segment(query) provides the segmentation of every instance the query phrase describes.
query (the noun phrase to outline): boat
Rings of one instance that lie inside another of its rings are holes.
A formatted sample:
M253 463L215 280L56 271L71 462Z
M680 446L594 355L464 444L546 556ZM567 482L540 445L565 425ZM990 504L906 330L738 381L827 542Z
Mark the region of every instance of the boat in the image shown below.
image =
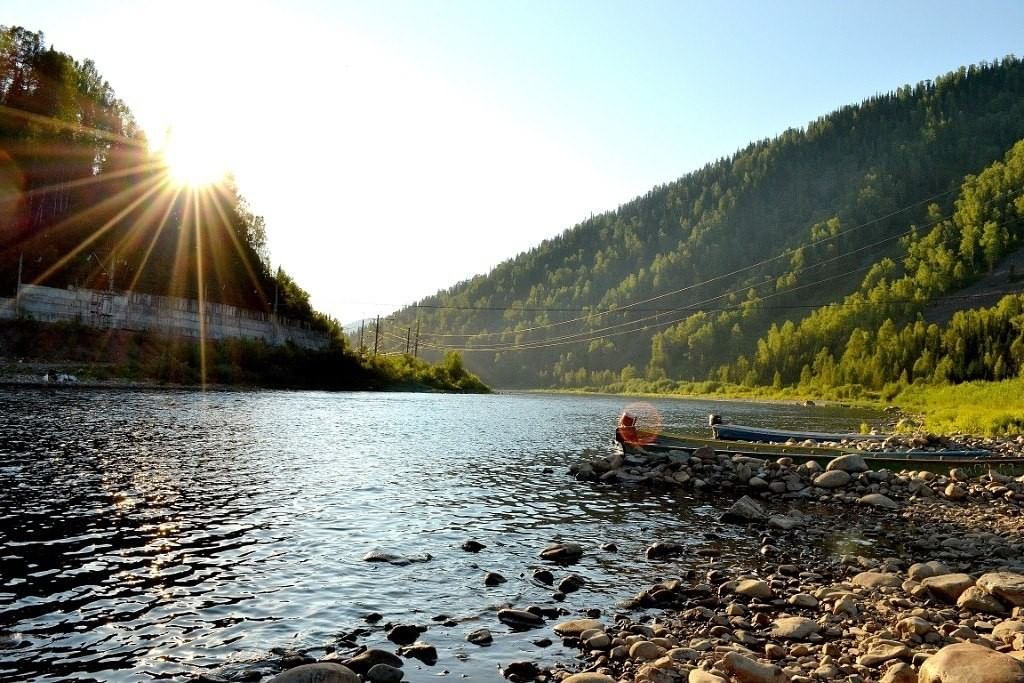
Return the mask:
M771 429L734 424L712 423L711 428L716 439L732 441L743 441L773 443L786 443L792 441L800 442L804 441L825 442L882 442L889 436L885 435L844 433L807 432Z
M676 434L647 430L641 427L636 416L626 413L621 416L614 436L625 454L656 454L677 451L692 453L705 447L720 455L761 460L788 458L797 463L815 461L822 465L839 456L854 454L861 455L871 468L927 470L941 472L954 468L962 468L971 472L994 469L1007 473L1024 472L1024 457L1002 457L981 449L956 449L928 450L920 449L869 451L851 447L792 444L773 442L744 442L702 438L686 434Z

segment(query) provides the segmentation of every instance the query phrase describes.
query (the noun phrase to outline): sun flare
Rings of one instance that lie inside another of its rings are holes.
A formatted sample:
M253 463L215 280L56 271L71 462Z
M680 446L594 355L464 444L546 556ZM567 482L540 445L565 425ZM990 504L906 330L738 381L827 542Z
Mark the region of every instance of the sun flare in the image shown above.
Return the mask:
M221 140L218 140L216 133L208 129L188 128L176 128L167 132L164 143L159 153L167 167L170 176L175 185L182 187L199 187L211 185L223 179L232 169L227 152Z

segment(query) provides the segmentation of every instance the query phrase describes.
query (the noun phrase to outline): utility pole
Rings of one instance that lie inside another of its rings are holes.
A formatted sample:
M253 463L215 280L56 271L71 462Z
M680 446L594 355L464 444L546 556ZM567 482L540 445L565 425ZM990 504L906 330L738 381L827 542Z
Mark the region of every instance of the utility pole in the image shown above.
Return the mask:
M378 315L376 319L375 332L374 347L373 356L376 357L378 351L380 330L380 316Z
M418 357L418 348L420 333L420 322L417 317L416 333L414 349L414 357Z
M365 320L360 320L359 339L359 351L363 352L365 348L364 345L364 332Z
M407 338L405 351L405 355L408 356L410 352L411 334L411 326L407 330Z
M278 308L278 293L280 276L281 270L280 265L275 280L274 302L273 305L273 315L275 319L274 321L276 325L277 320L276 320Z
M16 313L20 308L20 293L22 280L23 264L23 252L19 255L18 268L17 285L15 301Z

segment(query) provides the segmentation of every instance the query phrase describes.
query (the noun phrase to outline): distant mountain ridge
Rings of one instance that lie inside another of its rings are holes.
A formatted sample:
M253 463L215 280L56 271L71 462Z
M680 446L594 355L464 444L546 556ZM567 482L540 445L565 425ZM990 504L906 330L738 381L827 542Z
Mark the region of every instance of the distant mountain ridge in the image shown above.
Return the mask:
M1015 56L991 63L964 67L943 76L841 108L808 124L804 130L788 130L646 193L612 211L591 218L482 275L453 286L389 317L388 326L422 325L421 350L439 352L449 348L465 349L466 364L492 385L511 387L562 387L601 386L631 379L708 379L743 357L752 358L771 325L799 319L818 306L839 301L858 289L870 268L887 257L902 263L911 226L923 229L950 215L964 179L1000 159L1024 133L1024 66Z

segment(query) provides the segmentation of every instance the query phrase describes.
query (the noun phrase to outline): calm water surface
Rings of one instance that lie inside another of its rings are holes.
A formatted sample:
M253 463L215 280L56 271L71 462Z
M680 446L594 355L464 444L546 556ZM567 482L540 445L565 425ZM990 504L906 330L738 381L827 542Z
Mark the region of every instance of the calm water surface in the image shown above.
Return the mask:
M438 647L441 659L432 668L410 659L405 666L407 680L457 679L498 680L497 666L520 659L567 662L575 653L532 644L550 629L515 634L496 620L495 610L503 604L552 606L551 589L530 582L539 550L554 539L576 540L589 551L572 570L586 577L589 585L560 604L575 615L594 605L606 608L667 573L667 567L639 560L645 547L658 539L700 545L709 531L733 537L726 551L739 562L756 555L757 539L716 524L723 501L591 485L570 480L566 467L589 453L611 452L614 421L628 401L618 398L529 395L451 396L415 394L240 392L211 393L0 389L0 681L111 681L186 680L198 673L233 674L259 667L273 648L304 649L318 657L374 610L390 621L430 626L422 639ZM854 429L875 415L839 409L672 400L653 402L667 425L702 433L707 413L716 411L737 422L822 429ZM401 566L363 562L364 553L377 549L408 556L430 553L432 561ZM482 649L464 642L465 634L483 626L494 632L495 645ZM492 589L482 585L485 571L499 571L510 581ZM361 644L391 647L379 629L358 639ZM476 556L459 549L471 537L488 546ZM446 627L430 619L442 613L459 622ZM602 552L598 545L612 541L620 552ZM568 570L552 566L557 579Z

